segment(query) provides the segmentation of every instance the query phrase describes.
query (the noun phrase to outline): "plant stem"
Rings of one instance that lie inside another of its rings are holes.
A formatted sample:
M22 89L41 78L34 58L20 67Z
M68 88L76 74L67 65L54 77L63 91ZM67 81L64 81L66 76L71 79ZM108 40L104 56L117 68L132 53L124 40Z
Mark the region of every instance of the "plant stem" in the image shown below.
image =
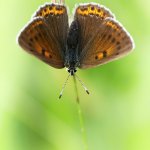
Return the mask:
M81 109L79 96L77 88L76 80L75 76L73 76L75 88L76 96L77 108L79 117L80 125L80 126L82 137L83 142L84 146L84 150L88 150L87 137L85 128L84 123L82 111Z

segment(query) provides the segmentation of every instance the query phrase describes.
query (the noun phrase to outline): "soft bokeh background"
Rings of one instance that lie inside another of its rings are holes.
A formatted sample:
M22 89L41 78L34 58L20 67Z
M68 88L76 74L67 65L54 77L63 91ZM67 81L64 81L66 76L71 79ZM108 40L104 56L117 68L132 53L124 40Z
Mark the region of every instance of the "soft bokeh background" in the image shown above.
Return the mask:
M46 2L46 0L0 0L0 150L83 150L82 137L80 131L80 127L75 98L74 86L71 78L65 90L62 100L58 100L58 96L67 74L65 70L57 70L52 68L35 58L24 52L16 43L16 37L20 29L29 21L31 16L40 5ZM118 19L132 35L135 42L136 48L131 54L124 58L97 68L86 70L79 70L78 74L86 84L92 94L88 96L78 82L78 89L80 93L81 106L83 113L87 135L89 150L150 150L150 8L150 0L110 0L94 0L104 5L111 9ZM90 0L67 1L66 2L70 9L74 8L75 3L84 2L90 2Z

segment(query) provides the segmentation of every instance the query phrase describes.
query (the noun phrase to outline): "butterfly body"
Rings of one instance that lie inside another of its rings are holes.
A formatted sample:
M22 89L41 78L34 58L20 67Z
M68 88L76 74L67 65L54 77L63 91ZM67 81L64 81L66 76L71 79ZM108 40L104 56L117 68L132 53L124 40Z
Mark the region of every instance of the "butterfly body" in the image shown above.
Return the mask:
M51 3L42 6L35 14L29 24L23 29L19 35L18 40L19 45L26 51L33 55L37 57L49 65L56 68L60 69L66 67L72 76L77 70L77 68L84 69L95 67L109 62L126 55L134 48L134 44L132 39L128 32L124 28L115 18L113 14L105 7L95 3L91 3L80 5L75 8L75 12L74 19L69 27L67 9L65 5L59 4Z
M70 27L67 38L67 47L66 51L65 64L65 68L66 66L68 68L68 72L72 74L70 75L75 75L73 74L77 71L76 69L79 65L79 56L78 52L79 36L79 27L77 21L73 21Z

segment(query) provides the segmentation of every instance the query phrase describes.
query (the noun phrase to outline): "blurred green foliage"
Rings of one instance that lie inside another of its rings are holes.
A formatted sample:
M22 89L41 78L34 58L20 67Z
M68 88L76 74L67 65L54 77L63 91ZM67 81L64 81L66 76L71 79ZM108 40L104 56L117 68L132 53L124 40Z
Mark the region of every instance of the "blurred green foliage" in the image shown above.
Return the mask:
M20 29L29 21L31 16L40 5L46 2L45 0L28 0L24 1L16 0L0 0L0 89L0 149L5 150L83 150L83 147L75 98L74 86L71 78L67 85L62 100L58 100L58 96L67 74L65 70L57 70L52 68L35 58L24 52L16 43L16 37ZM91 93L89 97L78 83L78 88L80 95L81 105L83 112L87 134L89 149L94 150L150 150L150 61L150 0L133 0L129 1L123 0L100 0L95 1L108 7L115 14L117 19L122 23L131 34L135 42L136 48L131 54L124 58L97 68L86 70L78 70L78 74L86 84ZM83 0L65 0L70 9L70 15L75 4L81 2L92 2Z

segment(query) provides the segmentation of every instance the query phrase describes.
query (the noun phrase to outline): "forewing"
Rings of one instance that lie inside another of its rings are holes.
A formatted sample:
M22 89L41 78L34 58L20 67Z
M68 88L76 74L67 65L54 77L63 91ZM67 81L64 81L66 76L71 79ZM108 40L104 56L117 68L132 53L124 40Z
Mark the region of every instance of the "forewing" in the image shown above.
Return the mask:
M51 33L54 37L54 39L56 42L56 44L61 46L61 50L60 51L63 56L66 49L66 42L68 30L69 29L68 18L67 10L66 6L61 4L56 4L52 3L50 4L46 4L39 8L39 9L35 14L33 17L43 17L46 21L47 25L48 23L48 28Z
M106 9L105 8L98 5L93 4L89 4L85 6L79 6L76 11L76 20L77 18L79 25L80 23L81 36L79 46L79 51L81 51L79 58L80 62L80 64L79 68L89 68L97 66L108 62L125 55L133 49L133 42L131 37L130 36L120 23L117 22L111 12ZM84 7L89 10L86 13L86 10L82 8ZM82 10L83 9L82 13L78 10ZM100 10L100 12L98 15L98 10Z
M79 45L78 50L80 54L84 49L86 45L90 40L92 36L96 33L97 27L99 27L101 23L102 23L105 18L109 17L114 18L114 15L107 9L102 6L92 3L88 3L90 4L82 4L78 6L75 10L75 15L74 20L77 20L78 23L80 28L80 32Z
M51 66L57 68L63 68L64 66L64 54L66 43L66 39L68 27L68 20L67 11L64 5L45 4L47 5L43 6L37 11L32 20L21 32L18 38L18 42L21 47L28 52L32 54L45 62Z

